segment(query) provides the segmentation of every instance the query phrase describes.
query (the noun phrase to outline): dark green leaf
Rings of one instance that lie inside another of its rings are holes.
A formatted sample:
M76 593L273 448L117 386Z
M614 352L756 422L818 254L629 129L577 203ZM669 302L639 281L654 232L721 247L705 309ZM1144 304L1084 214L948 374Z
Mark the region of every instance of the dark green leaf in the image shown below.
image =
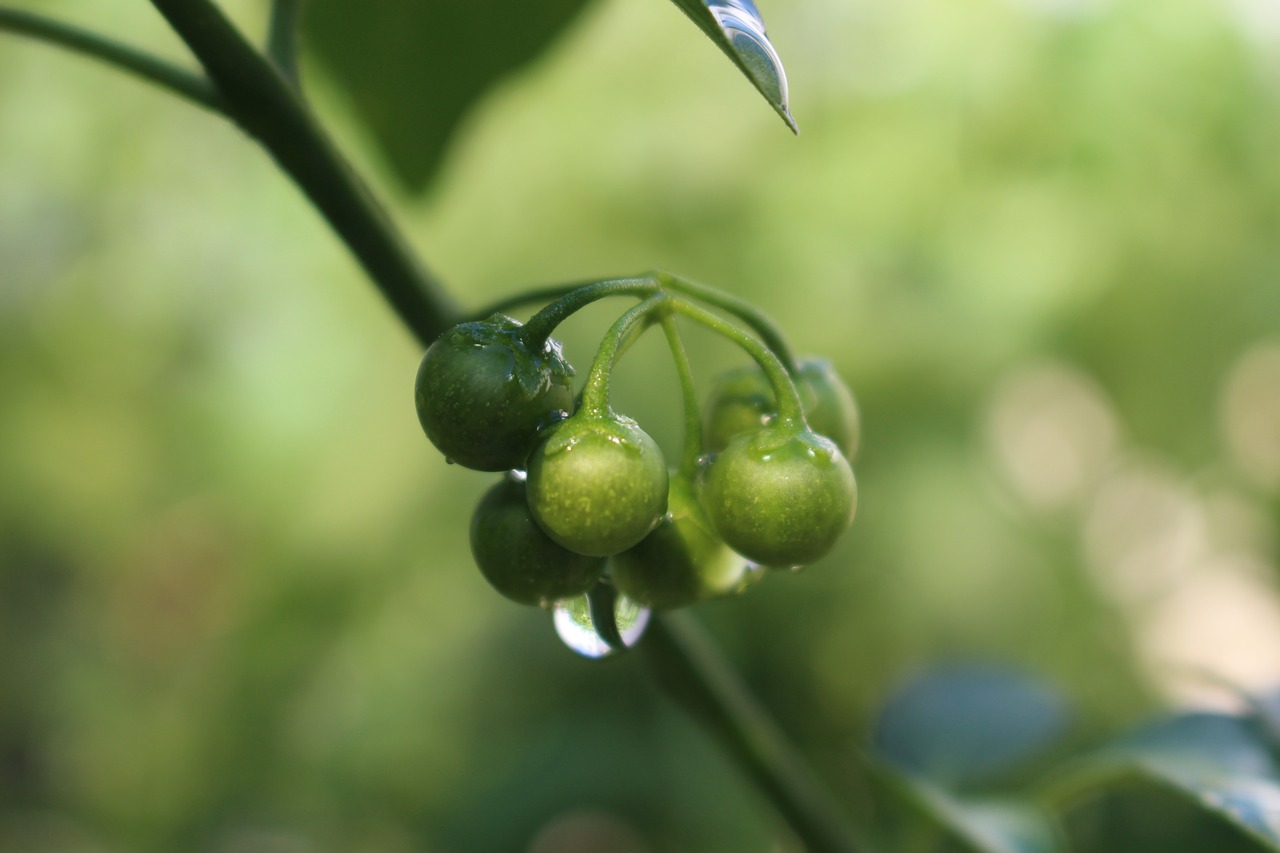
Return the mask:
M1016 670L974 665L933 670L912 680L890 697L880 712L873 733L874 750L887 761L916 774L949 785L977 782L1010 770L1032 758L1053 743L1065 730L1069 716L1064 700L1051 687Z
M1149 823L1169 825L1176 819L1169 816L1135 818L1133 813L1135 797L1145 798L1144 814L1152 809L1148 803L1162 792L1174 795L1180 803L1239 830L1236 849L1263 849L1280 851L1280 768L1270 751L1257 719L1210 713L1193 713L1165 719L1134 732L1077 764L1049 788L1051 797L1068 809L1105 796L1111 800L1104 805L1112 814L1122 812L1128 816L1112 822L1118 827ZM1194 827L1182 833L1213 831Z
M798 130L790 112L786 75L781 61L765 30L762 18L752 0L673 0L699 27L741 70L793 131Z
M304 23L307 46L351 98L355 108L403 184L414 191L423 190L438 167L453 131L466 112L494 83L531 61L561 33L590 0L524 0L520 2L483 3L472 0L382 0L370 4L345 0L311 0Z

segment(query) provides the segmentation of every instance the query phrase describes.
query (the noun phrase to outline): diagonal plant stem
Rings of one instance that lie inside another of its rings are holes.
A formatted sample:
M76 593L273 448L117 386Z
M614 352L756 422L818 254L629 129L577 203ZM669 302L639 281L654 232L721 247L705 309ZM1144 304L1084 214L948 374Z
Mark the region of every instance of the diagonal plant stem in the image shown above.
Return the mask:
M0 7L0 31L6 31L51 43L94 58L139 77L200 106L218 113L224 112L224 106L214 85L205 76L181 67L139 49L126 45L100 34L28 11Z
M390 304L423 343L429 343L456 321L460 314L440 284L426 272L368 187L338 151L283 74L245 38L210 0L151 0L200 61L225 102L229 116L269 151L346 243Z
M298 59L298 29L303 0L273 0L267 39L267 53L282 75L288 80L295 90L301 88Z
M662 687L691 714L700 719L744 771L756 783L812 853L865 853L869 849L852 830L835 801L812 775L711 642L699 623L683 614L666 614L653 619L641 646Z

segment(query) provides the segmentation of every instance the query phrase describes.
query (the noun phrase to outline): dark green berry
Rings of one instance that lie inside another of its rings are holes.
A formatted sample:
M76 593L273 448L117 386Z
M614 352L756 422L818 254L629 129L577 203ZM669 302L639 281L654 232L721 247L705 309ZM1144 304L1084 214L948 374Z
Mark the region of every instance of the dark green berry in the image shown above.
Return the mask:
M637 545L615 556L610 563L610 573L617 588L639 604L658 608L675 608L738 592L759 576L744 558L728 547L715 530L695 495L692 483L684 477L673 476L670 484L667 514L656 528Z
M857 498L856 481L847 461L832 440L786 423L736 437L715 459L708 470L702 494L703 506L719 534L731 548L754 562L771 567L791 567L809 564L829 552L852 520Z
M543 427L567 416L573 405L572 368L562 357L558 343L549 339L536 351L521 338L519 322L501 314L484 321L463 323L444 333L427 351L417 373L415 401L420 422L430 441L451 461L475 470L494 471L522 468Z
M529 500L534 519L551 538L571 551L594 556L609 556L630 548L646 536L659 522L666 510L668 477L664 456L658 446L633 420L609 412L588 414L585 410L552 428L530 457L528 467Z
M724 373L714 386L708 405L709 414L705 438L708 449L714 452L727 447L733 437L759 429L776 419L777 407L773 391L762 369L755 364ZM802 402L805 418L813 431L834 441L848 460L856 454L860 436L860 419L855 400L830 363L826 359L810 358L800 360L797 373L792 377Z
M504 477L502 481L489 490L478 504L472 518L470 535L472 554L483 576L502 595L521 604L542 605L583 594L595 584L604 566L604 559L571 552L551 540L533 520L529 510L525 483L513 477Z

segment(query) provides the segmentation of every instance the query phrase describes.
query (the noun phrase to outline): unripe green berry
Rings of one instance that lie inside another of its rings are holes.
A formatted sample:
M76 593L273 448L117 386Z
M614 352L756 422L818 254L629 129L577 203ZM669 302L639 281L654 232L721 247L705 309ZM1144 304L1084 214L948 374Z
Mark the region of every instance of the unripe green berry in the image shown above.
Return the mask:
M786 423L736 437L713 461L707 473L702 494L703 504L715 528L731 548L753 561L769 567L789 567L809 564L829 552L852 520L857 498L856 482L849 464L833 441Z
M585 556L565 549L550 539L533 520L529 510L525 483L512 477L505 477L482 497L472 517L470 536L472 554L483 576L502 595L521 604L542 605L583 594L595 584L605 566L602 558Z
M494 471L522 468L538 436L539 430L567 416L573 407L572 368L562 357L558 343L550 339L536 352L519 335L520 323L499 313L485 321L460 324L442 335L428 349L420 365L415 386L415 401L420 422L429 439L451 461L475 470Z
M530 457L528 467L529 502L534 519L551 538L571 551L594 556L609 556L630 548L646 536L659 522L666 510L668 477L665 461L657 444L632 420L610 412L586 414L585 410L552 428Z

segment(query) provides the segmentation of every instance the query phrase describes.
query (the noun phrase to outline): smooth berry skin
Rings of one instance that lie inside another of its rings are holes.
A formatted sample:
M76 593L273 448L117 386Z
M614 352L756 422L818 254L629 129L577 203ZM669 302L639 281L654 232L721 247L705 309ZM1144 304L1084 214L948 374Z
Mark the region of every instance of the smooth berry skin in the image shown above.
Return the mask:
M611 412L597 413L582 412L554 426L528 459L528 495L533 517L548 536L564 547L581 554L604 557L614 555L638 543L661 521L667 506L668 476L665 460L659 447L634 421Z
M671 478L667 513L660 524L638 544L611 559L610 573L616 587L633 600L645 606L667 609L683 607L705 600L734 594L741 591L760 575L753 572L745 559L728 547L715 530L696 496L691 481L677 475Z
M736 436L758 430L774 421L778 415L775 396L765 375L758 365L753 364L722 375L713 389L708 406L709 414L705 438L708 449L714 452L725 448ZM800 396L806 421L813 431L834 441L848 460L856 455L860 439L860 416L853 395L826 359L808 358L799 360L797 374L792 377Z
M452 462L474 470L497 471L523 468L541 429L567 416L573 406L572 368L561 356L559 344L549 339L538 352L528 347L519 334L520 323L503 315L495 315L486 321L461 324L446 332L429 347L418 370L415 386L415 402L420 422L429 440Z
M482 497L472 517L470 539L473 557L483 576L497 591L510 600L527 605L545 605L561 599L575 597L588 591L601 575L605 562L602 558L586 556L569 551L551 540L534 521L529 511L525 483L506 476Z
M856 482L850 465L833 441L792 424L780 424L734 438L709 466L701 496L704 508L719 534L730 547L748 559L765 566L781 568L808 565L829 552L852 521L857 499Z

